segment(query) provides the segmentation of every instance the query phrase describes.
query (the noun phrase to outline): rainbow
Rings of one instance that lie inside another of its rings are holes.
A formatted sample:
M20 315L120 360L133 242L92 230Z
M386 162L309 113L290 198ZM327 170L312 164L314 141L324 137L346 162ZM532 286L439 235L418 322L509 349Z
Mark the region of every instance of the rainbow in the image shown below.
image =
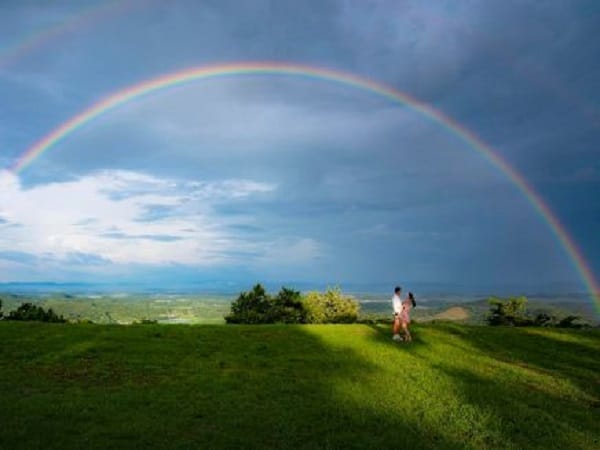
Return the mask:
M513 168L497 153L471 131L433 107L407 94L375 81L341 71L305 65L275 62L244 62L191 68L147 80L114 93L92 105L59 126L25 151L10 169L15 173L21 172L45 152L91 121L127 103L155 92L195 81L213 78L244 75L272 75L298 77L334 82L367 91L408 107L433 121L462 140L504 174L524 196L547 225L566 252L600 312L600 289L582 254L564 227L541 197L525 179L522 175Z
M59 22L43 28L35 30L23 36L12 44L0 50L0 69L5 68L18 60L52 40L57 38L66 33L76 31L84 28L96 22L109 18L122 12L126 9L132 6L132 1L114 0L112 2L104 3L83 9Z
M57 23L44 28L35 30L17 40L13 44L0 49L0 69L4 69L28 54L55 39L69 32L74 32L101 21L112 17L128 9L132 9L137 6L149 6L146 2L139 4L133 0L114 0L108 3L101 3L95 6L85 8ZM523 77L527 78L530 83L542 85L567 102L578 108L589 120L594 127L600 127L600 114L595 106L581 97L557 78L551 78L548 72L543 77L535 67L522 60L517 65L515 53L495 42L490 49ZM485 35L473 29L468 31L474 36L468 36L486 43ZM458 29L455 22L445 16L439 22L443 24L450 23Z

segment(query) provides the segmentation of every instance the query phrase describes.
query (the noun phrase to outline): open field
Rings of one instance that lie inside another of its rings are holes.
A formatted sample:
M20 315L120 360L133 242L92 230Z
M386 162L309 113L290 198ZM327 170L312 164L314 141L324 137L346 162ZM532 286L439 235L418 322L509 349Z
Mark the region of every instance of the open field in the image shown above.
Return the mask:
M183 294L179 295L152 295L134 294L81 296L65 294L39 295L32 294L26 295L0 294L0 298L4 302L3 311L9 311L15 309L24 302L32 302L46 309L50 308L69 321L90 321L100 324L128 324L145 320L154 320L160 323L215 324L224 322L224 317L229 311L232 298L228 296Z
M600 331L497 328L444 324L416 325L414 344L393 344L387 327L362 325L289 326L151 325L120 326L112 325L16 323L0 322L0 424L0 448L387 448L552 448L591 449L600 447Z

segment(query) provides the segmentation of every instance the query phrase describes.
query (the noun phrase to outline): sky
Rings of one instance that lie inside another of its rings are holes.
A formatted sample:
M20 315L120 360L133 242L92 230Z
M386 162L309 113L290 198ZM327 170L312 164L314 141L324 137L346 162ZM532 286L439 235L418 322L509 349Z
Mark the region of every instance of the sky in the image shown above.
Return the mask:
M180 283L210 280L345 283L435 283L458 286L520 286L549 291L558 286L586 290L573 263L544 220L505 174L453 133L411 108L361 89L317 79L271 75L242 75L202 80L158 91L121 106L78 129L17 174L8 170L26 150L45 135L98 100L141 81L188 68L235 62L268 61L301 64L341 71L381 83L416 98L456 121L488 144L532 185L573 238L595 277L600 279L600 4L595 1L301 1L176 1L130 0L106 2L0 0L0 281L59 281Z

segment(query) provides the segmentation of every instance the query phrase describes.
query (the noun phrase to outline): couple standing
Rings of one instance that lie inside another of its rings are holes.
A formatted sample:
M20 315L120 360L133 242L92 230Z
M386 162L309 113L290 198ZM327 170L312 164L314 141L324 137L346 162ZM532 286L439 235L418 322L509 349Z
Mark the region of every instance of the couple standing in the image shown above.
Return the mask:
M403 301L401 298L401 287L397 286L394 291L394 295L392 299L394 315L393 332L393 341L399 341L403 340L407 342L413 341L409 330L410 318L410 309L416 305L416 303L412 292L409 292L408 297ZM403 332L403 336L400 336L400 327L402 327Z

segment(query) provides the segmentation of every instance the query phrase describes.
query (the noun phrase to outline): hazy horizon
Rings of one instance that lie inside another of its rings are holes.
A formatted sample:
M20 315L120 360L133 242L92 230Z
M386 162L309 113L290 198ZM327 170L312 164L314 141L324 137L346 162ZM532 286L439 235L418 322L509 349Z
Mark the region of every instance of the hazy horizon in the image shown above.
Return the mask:
M402 283L384 282L361 283L351 282L319 282L284 280L240 280L236 281L220 280L209 280L205 281L160 283L125 281L116 282L68 281L22 281L0 282L0 292L26 292L77 294L96 292L108 294L119 292L125 292L133 294L194 293L234 294L251 289L254 284L259 283L263 285L271 292L284 286L302 291L323 290L332 287L339 287L345 292L351 294L367 294L390 295L396 285L401 285L404 291L414 291L423 295L442 295L446 296L461 295L473 296L482 295L533 295L550 297L571 294L580 297L587 297L591 295L575 283L553 283L543 286L521 284L469 285L416 281L406 281Z

